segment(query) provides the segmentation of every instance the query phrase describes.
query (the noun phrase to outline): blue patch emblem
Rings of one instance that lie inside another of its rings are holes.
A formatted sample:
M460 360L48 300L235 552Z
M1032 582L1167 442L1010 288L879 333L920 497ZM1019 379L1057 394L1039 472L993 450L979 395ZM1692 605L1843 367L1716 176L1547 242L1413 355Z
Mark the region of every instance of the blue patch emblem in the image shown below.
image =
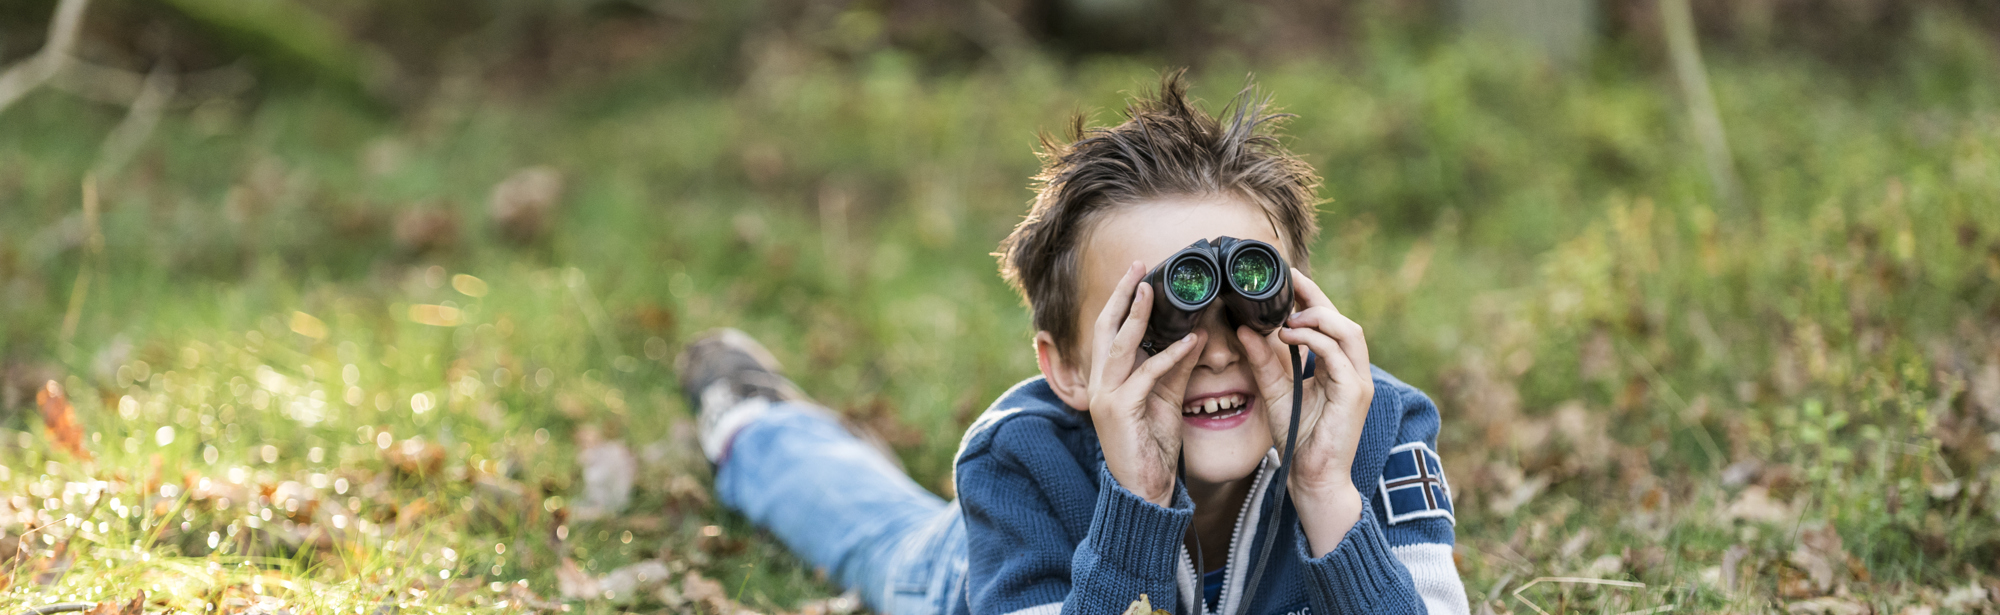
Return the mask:
M1441 517L1456 525L1449 490L1438 455L1423 442L1410 442L1392 448L1379 481L1382 506L1391 525L1423 518Z

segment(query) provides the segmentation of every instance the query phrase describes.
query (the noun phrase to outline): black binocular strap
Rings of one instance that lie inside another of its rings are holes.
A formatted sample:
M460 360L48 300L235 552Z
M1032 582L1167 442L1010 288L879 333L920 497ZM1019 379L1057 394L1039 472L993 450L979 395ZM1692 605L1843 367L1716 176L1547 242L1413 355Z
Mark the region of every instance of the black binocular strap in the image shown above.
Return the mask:
M1245 596L1240 600L1237 615L1248 614L1250 607L1249 593L1256 591L1271 554L1278 531L1277 522L1282 520L1282 509L1286 498L1288 475L1293 463L1293 456L1302 413L1303 393L1303 380L1310 371L1310 365L1302 364L1299 347L1294 345L1289 347L1293 370L1294 388L1292 398L1292 410L1281 465L1274 479L1278 483L1269 522L1264 524L1264 537L1255 568L1243 589Z

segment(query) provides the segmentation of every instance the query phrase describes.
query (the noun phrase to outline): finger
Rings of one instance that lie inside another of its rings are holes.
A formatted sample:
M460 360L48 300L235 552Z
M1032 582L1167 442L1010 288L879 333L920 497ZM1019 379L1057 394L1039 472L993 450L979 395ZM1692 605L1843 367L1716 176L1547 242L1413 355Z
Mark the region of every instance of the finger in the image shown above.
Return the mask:
M1364 331L1360 325L1331 307L1316 307L1293 314L1287 321L1288 326L1315 329L1331 337L1338 342L1350 362L1362 369L1366 369L1371 363Z
M1129 360L1120 364L1109 360L1113 347L1118 325L1129 313L1136 288L1143 276L1142 263L1135 261L1130 265L1115 287L1093 325L1094 334L1091 352L1092 360L1092 377L1097 382L1109 382L1114 388L1129 370ZM1116 366L1107 372L1107 366Z
M1134 261L1127 269L1116 285L1097 317L1093 326L1098 346L1103 347L1116 332L1118 323L1126 317L1136 288L1143 277L1142 263Z
M1162 376L1154 387L1169 392L1176 398L1180 397L1186 389L1186 385L1194 366L1199 363L1201 354L1210 341L1205 332L1198 331L1192 334L1196 337L1188 352L1183 353Z
M1317 307L1333 307L1333 304L1318 285L1296 268L1292 268L1294 299L1301 310Z
M1338 385L1352 385L1359 382L1359 377L1352 363L1333 338L1316 329L1308 328L1280 328L1278 337L1288 343L1307 346L1318 356L1319 375Z
M1280 389L1289 394L1290 381L1293 370L1288 354L1280 350L1284 345L1271 337L1260 335L1249 327L1239 326L1236 332L1239 341L1244 348L1245 356L1252 367L1253 376L1267 399L1277 397Z
M1138 346L1142 341L1147 328L1153 299L1153 291L1150 285L1142 283L1136 289L1129 313L1112 338L1104 359L1106 373L1114 378L1113 386L1121 386L1116 383L1123 380L1131 371L1139 351Z
M1127 385L1136 385L1150 389L1164 376L1179 363L1194 356L1199 340L1195 333L1190 333L1139 365L1126 382Z
M1121 348L1136 348L1143 338L1149 324L1155 289L1150 284L1140 283L1136 290L1128 313L1118 328L1113 339L1113 348L1114 352Z

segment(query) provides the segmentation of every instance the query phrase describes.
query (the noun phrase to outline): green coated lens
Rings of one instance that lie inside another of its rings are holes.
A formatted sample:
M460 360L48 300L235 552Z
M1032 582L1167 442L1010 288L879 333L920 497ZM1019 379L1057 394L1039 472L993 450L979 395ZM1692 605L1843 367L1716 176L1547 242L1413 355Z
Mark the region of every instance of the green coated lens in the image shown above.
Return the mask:
M1277 267L1271 256L1265 253L1255 251L1242 254L1235 260L1231 276L1234 284L1242 292L1254 295L1265 292L1273 285L1277 276Z
M1214 275L1210 269L1193 260L1186 260L1175 265L1168 278L1169 291L1183 303L1196 303L1209 296L1215 283Z

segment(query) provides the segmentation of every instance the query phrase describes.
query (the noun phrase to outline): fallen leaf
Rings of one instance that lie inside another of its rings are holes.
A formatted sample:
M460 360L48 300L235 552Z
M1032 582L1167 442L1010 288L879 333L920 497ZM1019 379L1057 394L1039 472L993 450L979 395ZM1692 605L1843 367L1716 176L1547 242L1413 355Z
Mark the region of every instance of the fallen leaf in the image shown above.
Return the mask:
M438 475L443 469L447 451L441 445L412 437L384 450L383 455L398 474L412 478L419 478Z
M1581 570L1578 576L1594 578L1605 578L1619 576L1624 570L1624 559L1619 555L1605 555L1597 558Z
M1947 611L1968 612L1974 612L1979 611L1981 607L1990 603L1990 598L1986 590L1975 583L1969 583L1963 587L1952 588L1943 598L1940 605Z
M582 520L604 518L618 513L629 505L637 470L637 458L621 441L607 441L590 446L578 454L578 462L582 469L584 491L575 511L575 518Z
M646 560L616 569L596 579L597 586L606 600L628 601L636 598L642 593L665 585L672 574L666 564L658 560Z
M1153 615L1167 613L1163 610L1154 609L1150 603L1149 596L1145 594L1141 594L1138 598L1130 604L1123 615Z
M1791 507L1770 497L1769 491L1763 485L1754 485L1744 489L1735 500L1726 507L1723 513L1725 521L1740 520L1767 523L1778 523L1791 520L1794 516Z
M571 558L563 557L556 572L559 593L564 599L583 600L602 598L603 593L598 580L587 573Z
M1829 523L1815 528L1807 529L1801 532L1799 543L1788 557L1787 561L1807 574L1817 593L1823 594L1832 592L1849 557L1844 550L1841 538Z
M1550 479L1544 475L1538 475L1527 479L1512 489L1505 495L1495 499L1491 502L1490 507L1494 513L1503 516L1509 515L1535 498L1545 488L1550 484Z
M1724 553L1721 567L1723 590L1734 593L1740 586L1742 562L1749 556L1749 549L1739 544L1730 546Z
M1563 560L1569 560L1578 556L1587 548L1594 538L1594 534L1590 528L1583 528L1562 544L1557 551L1559 558Z
M295 311L290 320L289 327L291 331L300 335L317 340L324 340L329 334L328 328L323 321L316 317L301 311Z
M1757 479L1763 468L1762 461L1755 459L1747 459L1730 464L1721 472L1721 481L1724 487L1732 489L1746 485Z
M797 610L798 615L849 615L860 612L862 606L858 593L850 590L839 596L811 601L801 604Z
M731 600L720 582L706 578L695 572L689 572L683 579L681 593L686 600L702 607L704 612L714 615L748 615L754 613Z
M1874 612L1869 605L1849 598L1828 596L1793 602L1787 605L1786 610L1790 615L1868 615Z
M549 166L535 166L518 170L496 185L489 196L488 211L494 225L503 238L518 243L533 242L545 234L553 216L553 211L563 192L563 178L560 172Z
M409 254L420 254L448 248L456 244L458 237L458 221L456 216L448 210L431 207L425 207L402 212L395 220L393 231L394 241L401 250Z
M84 446L83 441L84 437L82 429L76 418L74 409L60 384L53 380L48 380L37 394L36 399L41 411L42 419L50 437L58 447L76 457L86 460L92 459L92 455Z

